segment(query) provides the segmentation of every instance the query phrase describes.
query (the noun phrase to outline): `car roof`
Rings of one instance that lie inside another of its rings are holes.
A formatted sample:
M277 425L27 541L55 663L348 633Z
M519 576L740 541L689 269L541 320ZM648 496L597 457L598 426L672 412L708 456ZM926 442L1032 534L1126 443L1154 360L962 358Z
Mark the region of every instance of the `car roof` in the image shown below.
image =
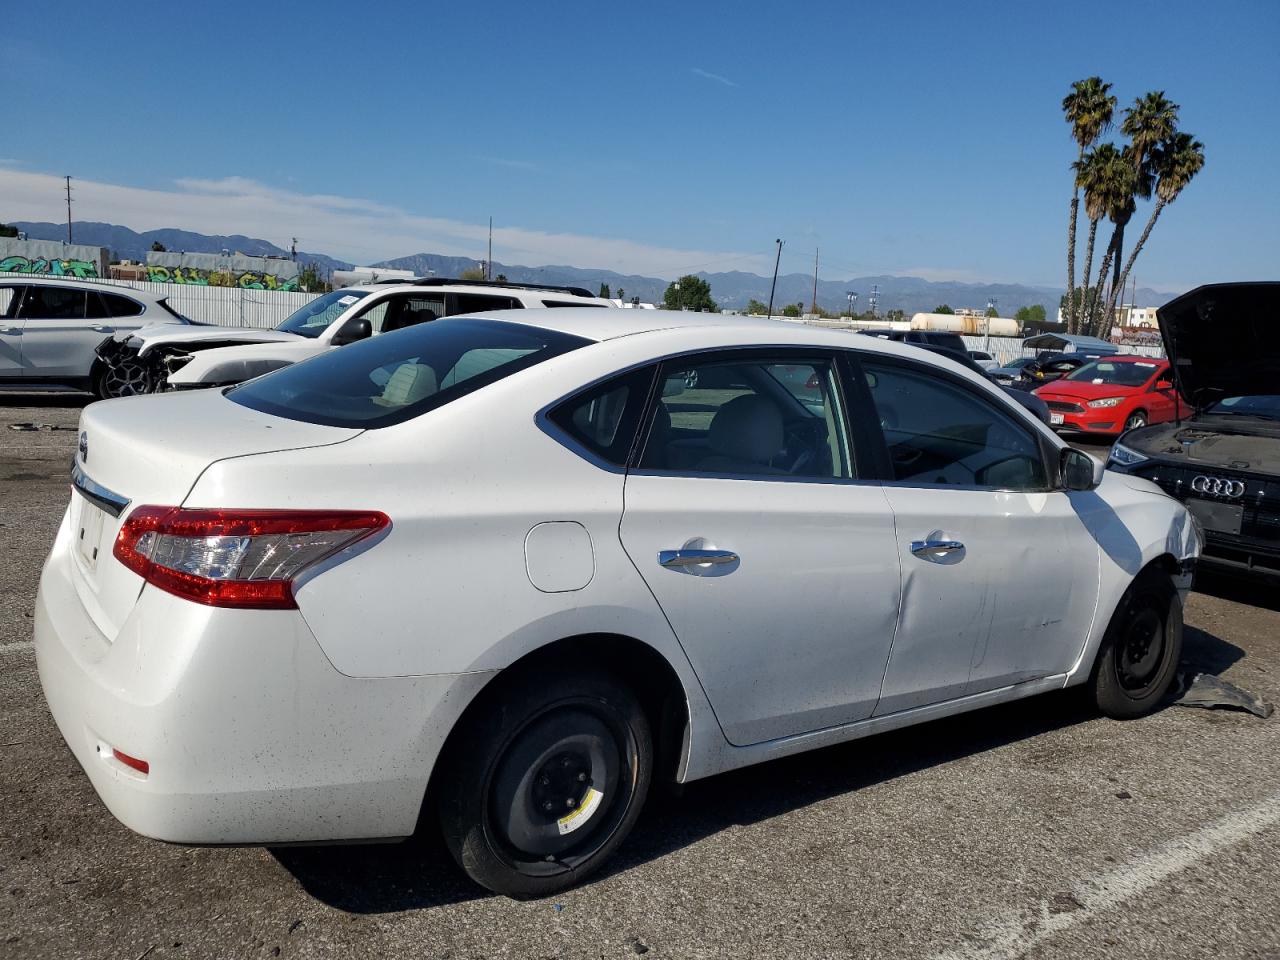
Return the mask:
M470 283L450 279L445 282L383 280L371 283L355 284L341 288L336 292L356 290L366 293L410 292L421 293L429 292L479 294L492 296L511 295L523 297L538 297L546 299L559 299L566 302L581 301L585 305L614 308L608 300L575 292L570 288L563 288L544 285L499 284L490 282Z
M45 286L74 286L127 295L136 299L156 303L166 296L141 290L126 283L113 283L100 278L85 278L50 276L35 274L13 274L0 276L0 284L6 285L13 284Z
M875 337L854 336L851 330L734 314L717 314L686 311L566 308L545 308L534 310L485 311L470 315L530 326L601 342L627 337L640 336L670 339L672 349L709 347L730 348L737 346L803 346L846 348L952 363L968 372L968 367L921 346Z

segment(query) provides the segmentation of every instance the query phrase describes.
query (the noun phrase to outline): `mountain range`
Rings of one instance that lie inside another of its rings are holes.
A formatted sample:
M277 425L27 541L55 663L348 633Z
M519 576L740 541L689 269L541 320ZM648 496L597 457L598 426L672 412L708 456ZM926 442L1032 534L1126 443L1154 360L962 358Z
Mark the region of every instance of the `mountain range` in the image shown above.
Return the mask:
M847 292L858 292L857 309L865 312L873 287L879 287L878 313L899 309L907 315L930 311L944 303L954 308L983 308L994 299L1001 315L1012 316L1020 307L1042 304L1052 319L1064 288L1010 283L967 283L955 281L930 281L918 277L884 275L818 281L817 298L819 305L833 312L847 307ZM75 242L110 248L114 259L143 260L156 240L169 250L216 253L225 250L259 256L290 256L289 252L270 242L240 235L207 235L173 228L136 232L125 226L81 221L74 225ZM669 281L659 278L565 265L527 266L493 262L492 276L502 275L512 281L585 287L594 293L602 283L608 283L614 296L638 297L644 302L660 302ZM710 284L713 298L725 309L745 308L749 299L769 301L771 277L739 271L696 274ZM449 277L482 265L480 260L420 252L371 265L412 271L415 275ZM813 276L793 273L778 276L774 301L776 311L786 304L809 304L813 294ZM18 222L11 224L33 239L59 240L66 236L66 224ZM351 268L351 263L319 253L298 251L298 260L316 265L322 273ZM1160 306L1174 295L1139 287L1136 299L1141 306Z

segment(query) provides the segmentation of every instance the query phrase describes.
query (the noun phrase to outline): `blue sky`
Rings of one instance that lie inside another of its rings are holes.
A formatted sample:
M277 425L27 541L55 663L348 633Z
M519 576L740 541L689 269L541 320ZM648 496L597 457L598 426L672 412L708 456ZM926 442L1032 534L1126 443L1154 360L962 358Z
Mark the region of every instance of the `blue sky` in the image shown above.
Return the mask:
M53 176L78 177L76 218L256 235L361 261L425 251L482 256L485 218L496 218L495 259L511 263L565 263L671 276L686 270L771 270L773 237L788 240L782 270L808 271L820 245L827 279L879 273L1062 285L1072 143L1058 105L1073 80L1095 73L1112 82L1122 104L1156 88L1181 105L1182 125L1206 144L1206 170L1164 215L1135 270L1140 285L1172 290L1211 280L1275 278L1280 241L1280 194L1273 176L1280 156L1280 2L1024 3L453 4L185 4L65 7L57 17L31 13L7 30L0 67L8 120L0 148L0 220L64 219Z

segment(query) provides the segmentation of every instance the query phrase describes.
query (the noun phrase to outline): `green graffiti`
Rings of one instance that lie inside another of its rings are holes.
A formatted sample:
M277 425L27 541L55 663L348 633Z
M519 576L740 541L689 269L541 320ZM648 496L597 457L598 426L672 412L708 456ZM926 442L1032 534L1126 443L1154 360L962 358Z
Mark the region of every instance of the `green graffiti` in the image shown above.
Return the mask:
M208 286L237 287L242 289L284 291L296 291L299 286L298 278L283 280L271 274L248 271L238 274L228 271L212 271L191 267L167 267L150 264L147 268L148 280L152 282Z
M50 260L43 258L32 260L22 256L14 255L0 260L0 272L6 272L61 276L80 278L95 278L99 276L96 264L92 261L77 259L56 259Z

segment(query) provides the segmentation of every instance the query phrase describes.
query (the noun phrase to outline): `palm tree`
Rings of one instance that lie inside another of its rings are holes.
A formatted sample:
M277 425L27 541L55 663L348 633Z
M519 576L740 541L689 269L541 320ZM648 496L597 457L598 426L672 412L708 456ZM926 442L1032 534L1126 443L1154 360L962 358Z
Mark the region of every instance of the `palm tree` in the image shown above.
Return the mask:
M1150 154L1151 166L1158 179L1154 189L1156 201L1143 232L1134 246L1120 276L1119 289L1123 290L1135 261L1141 251L1164 207L1174 201L1203 167L1205 162L1203 144L1187 133L1177 132L1154 148ZM1113 291L1113 310L1115 295Z
M1068 333L1078 333L1081 323L1087 320L1091 312L1089 293L1093 258L1098 223L1106 214L1106 192L1108 172L1112 165L1123 162L1119 151L1111 142L1097 146L1087 153L1073 166L1076 172L1076 189L1084 193L1085 212L1090 223L1087 242L1084 271L1081 282L1080 298L1070 297L1068 308Z
M1130 138L1129 152L1135 173L1135 194L1145 199L1151 198L1153 179L1150 163L1151 153L1158 145L1172 136L1176 131L1179 106L1166 99L1163 91L1152 91L1136 99L1132 107L1127 108L1120 130ZM1115 251L1111 296L1108 303L1108 313L1113 312L1115 301L1122 289L1119 281L1123 244L1124 222L1117 225L1118 233L1114 239Z
M1133 163L1129 146L1118 151L1113 148L1108 152L1106 162L1099 171L1099 180L1097 188L1097 200L1114 226L1092 296L1086 291L1088 332L1095 336L1103 336L1110 330L1112 317L1101 311L1103 284L1113 259L1118 258L1123 230L1135 209L1135 199L1138 189L1138 173Z
M1117 100L1108 93L1112 84L1103 82L1100 77L1094 76L1073 83L1071 93L1062 100L1062 109L1072 129L1072 135L1078 145L1077 171L1085 156L1085 152L1110 126ZM1068 278L1068 291L1067 312L1069 329L1073 331L1078 320L1075 295L1075 256L1080 184L1077 179L1070 207L1067 262Z

